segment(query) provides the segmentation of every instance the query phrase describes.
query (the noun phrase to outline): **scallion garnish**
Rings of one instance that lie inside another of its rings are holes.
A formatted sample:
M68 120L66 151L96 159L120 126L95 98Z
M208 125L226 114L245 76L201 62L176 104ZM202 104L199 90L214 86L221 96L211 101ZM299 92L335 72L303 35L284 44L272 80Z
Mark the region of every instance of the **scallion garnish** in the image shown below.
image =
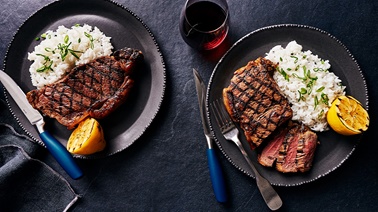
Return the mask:
M302 89L298 90L299 95L298 102L301 100L304 101L306 100L304 96L303 95L307 93L307 90L304 88L300 88Z
M285 80L289 81L289 77L286 72L285 72L283 68L282 67L279 71L284 78Z
M322 109L320 113L318 115L318 119L321 119L322 118L324 113L324 109Z
M289 57L296 59L294 61L294 63L296 63L298 62L298 57L292 55L292 56Z
M321 100L324 104L328 106L329 105L328 101L329 103L329 99L327 94L322 93L321 96Z
M48 56L41 54L37 54L35 55L40 56L44 58L43 66L37 69L36 71L39 72L44 72L48 70L52 70L53 72L53 69L51 67L53 63L53 61L51 61L51 60Z
M88 34L90 33L84 32L85 36L90 40L90 48L93 49L94 47L94 42L93 44L94 38L91 36L93 35Z
M326 88L323 86L319 88L315 91L317 92L320 92L324 90Z
M314 111L319 103L317 96L315 96L314 99Z
M83 53L80 51L74 50L68 47L73 43L71 42L67 44L67 45L59 43L57 47L60 52L61 57L62 61L64 61L68 54L69 53L75 57L75 58L79 59L79 56L75 53Z
M64 43L66 43L67 44L69 40L69 36L67 34L64 38Z

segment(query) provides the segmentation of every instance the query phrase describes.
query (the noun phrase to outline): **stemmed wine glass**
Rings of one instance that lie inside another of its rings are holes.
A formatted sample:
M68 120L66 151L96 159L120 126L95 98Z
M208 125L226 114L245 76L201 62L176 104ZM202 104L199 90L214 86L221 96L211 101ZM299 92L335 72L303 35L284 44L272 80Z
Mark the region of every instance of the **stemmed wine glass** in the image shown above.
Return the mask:
M198 50L210 50L215 48L221 44L225 39L228 33L229 27L228 25L229 21L229 15L227 1L225 0L188 0L182 10L180 18L180 24L179 26L181 35L186 43L192 47Z

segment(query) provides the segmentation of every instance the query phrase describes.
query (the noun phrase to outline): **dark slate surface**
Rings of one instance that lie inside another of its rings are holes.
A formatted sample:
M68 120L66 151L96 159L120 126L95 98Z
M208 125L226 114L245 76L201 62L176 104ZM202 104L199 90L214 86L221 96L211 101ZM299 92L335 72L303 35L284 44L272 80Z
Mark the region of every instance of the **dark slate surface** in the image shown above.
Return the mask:
M73 206L74 211L199 211L268 211L258 191L254 180L248 177L233 167L221 153L217 151L224 169L230 199L229 203L224 205L217 203L213 195L207 167L205 139L202 132L192 72L192 67L198 68L207 83L219 56L198 53L187 46L180 37L178 27L179 13L185 1L163 0L150 1L146 0L117 1L137 14L151 30L160 46L167 67L167 85L165 97L160 111L151 126L141 138L127 150L107 158L94 160L78 160L86 175L83 179L75 181L70 179L47 153L39 157L68 179L75 191L81 195L81 199ZM288 0L266 1L257 0L253 1L229 0L231 22L230 43L234 42L249 32L268 25L288 23L310 25L329 32L345 44L357 60L366 78L370 98L369 105L372 124L357 149L343 165L328 175L308 184L295 187L275 187L285 203L281 211L378 211L378 205L376 199L378 195L378 168L375 156L378 145L377 138L377 114L376 110L378 102L377 76L378 58L378 2L371 0L356 1L352 0L340 1L302 1ZM0 61L4 60L7 47L18 28L28 17L50 1L27 1L21 0L9 1L1 0L0 41Z

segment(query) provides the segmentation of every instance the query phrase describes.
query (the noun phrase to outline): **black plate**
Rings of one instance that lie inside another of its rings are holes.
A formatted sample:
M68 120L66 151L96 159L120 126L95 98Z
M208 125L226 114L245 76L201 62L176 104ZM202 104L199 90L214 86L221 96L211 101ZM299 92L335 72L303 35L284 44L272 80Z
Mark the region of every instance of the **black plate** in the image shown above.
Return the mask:
M222 89L228 86L233 73L236 69L246 65L248 61L253 60L260 56L264 56L273 47L277 45L286 46L291 40L296 40L298 44L302 45L304 50L310 50L321 58L330 60L331 70L341 79L343 84L346 85L346 93L353 96L357 99L367 108L368 106L368 97L366 84L359 66L353 57L344 45L334 37L328 33L319 29L312 27L300 25L287 24L267 27L254 31L242 38L232 46L230 50L223 56L215 68L213 72L208 86L207 105L216 99L220 99L222 95ZM286 174L281 173L272 168L264 167L258 164L256 152L250 150L243 134L239 136L244 144L245 148L255 164L260 173L270 181L273 185L284 186L294 186L313 181L329 173L338 167L351 155L360 139L362 135L349 137L339 135L331 130L326 132L318 133L320 143L316 151L312 169L308 173ZM224 154L233 165L246 174L254 178L254 175L237 148L232 142L225 140L216 124L213 114L209 113L209 117L211 128L216 138L216 142Z
M129 146L141 136L157 114L163 98L165 87L165 65L159 48L152 34L146 25L133 12L119 4L106 0L64 0L51 3L40 10L30 17L19 29L9 47L5 61L5 70L19 85L23 91L27 92L34 89L30 80L29 69L31 62L27 60L27 53L33 51L35 46L40 43L34 39L48 30L56 30L59 25L64 25L69 28L76 24L87 24L97 27L108 36L112 37L111 42L115 50L125 47L140 49L144 53L145 61L143 68L139 72L131 95L126 103L105 119L100 122L104 129L107 146L103 152L89 156L74 155L79 158L90 158L108 156L123 150ZM10 108L24 129L34 140L43 145L35 128L28 121L11 98L7 98ZM45 128L58 139L65 146L71 132L54 120L45 117L46 124Z

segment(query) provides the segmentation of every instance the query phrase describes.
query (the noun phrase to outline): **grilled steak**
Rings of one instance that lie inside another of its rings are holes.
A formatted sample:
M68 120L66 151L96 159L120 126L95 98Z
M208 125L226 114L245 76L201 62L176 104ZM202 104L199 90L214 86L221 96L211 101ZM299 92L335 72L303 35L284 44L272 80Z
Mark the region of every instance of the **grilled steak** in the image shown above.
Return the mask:
M231 116L234 122L239 123L251 148L254 149L261 144L263 140L269 136L276 128L292 118L292 112L288 100L281 94L278 86L272 77L273 72L276 68L276 64L264 58L259 58L254 61L250 61L246 66L235 71L229 86L223 90L223 98L226 109Z
M281 172L287 173L288 172L304 172L308 171L311 167L315 152L316 148L318 142L316 133L312 132L308 127L302 124L294 123L290 123L287 127L283 129L275 136L270 140L259 155L258 158L259 163L265 166L271 167L275 165L276 169Z
M272 167L276 161L279 153L279 151L283 143L290 128L286 126L286 128L279 130L279 132L275 134L277 135L272 135L272 139L268 141L267 145L263 148L261 154L258 155L258 160L261 165L269 167Z
M93 60L86 64L77 66L70 71L67 75L60 80L52 84L47 85L40 89L31 91L27 93L27 99L33 107L49 117L54 118L60 123L69 129L73 129L78 123L87 117L91 117L97 119L103 118L112 112L125 101L134 83L131 75L137 64L143 61L143 54L138 50L129 48L125 48L114 52L111 56L104 56Z
M296 172L296 157L298 141L301 134L301 126L299 125L294 125L288 132L279 150L276 167L277 170L283 172Z

